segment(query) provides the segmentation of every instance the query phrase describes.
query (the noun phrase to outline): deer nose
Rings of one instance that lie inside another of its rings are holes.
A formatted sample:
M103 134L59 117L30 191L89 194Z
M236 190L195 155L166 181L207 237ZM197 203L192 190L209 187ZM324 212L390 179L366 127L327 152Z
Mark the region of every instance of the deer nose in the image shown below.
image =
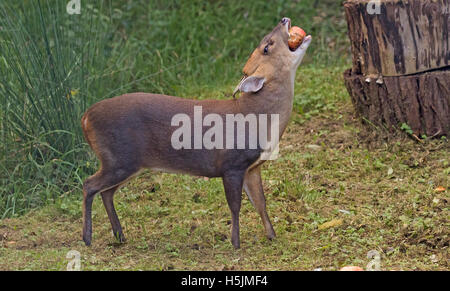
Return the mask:
M285 17L283 19L282 17L281 23L284 24L288 23L290 20L289 18Z

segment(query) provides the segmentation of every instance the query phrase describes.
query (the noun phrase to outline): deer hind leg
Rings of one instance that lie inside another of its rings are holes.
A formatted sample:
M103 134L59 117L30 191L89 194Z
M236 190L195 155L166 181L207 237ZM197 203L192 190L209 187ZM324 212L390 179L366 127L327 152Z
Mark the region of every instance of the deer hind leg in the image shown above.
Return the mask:
M112 188L101 193L102 200L110 221L112 228L113 236L121 243L125 242L125 238L123 234L121 225L115 209L113 200L114 194L119 187L120 186L116 186Z
M260 166L249 170L246 174L244 180L244 189L251 202L256 209L262 220L265 229L266 235L268 239L273 239L276 235L267 213L266 208L266 203L264 195L262 182L261 175L261 170Z
M116 168L104 167L95 174L87 179L86 180L83 185L83 240L88 247L91 243L92 235L92 205L95 194L99 192L106 192L106 196L110 195L111 198L106 198L107 204L105 206L109 215L110 215L109 208L111 212L114 208L112 202L112 196L117 187L126 181L130 177L137 172L138 168L132 167L127 168L125 167ZM118 228L114 229L114 226L120 225L117 215L115 211L110 213L113 215L113 220L115 224L113 227L113 231L119 230Z

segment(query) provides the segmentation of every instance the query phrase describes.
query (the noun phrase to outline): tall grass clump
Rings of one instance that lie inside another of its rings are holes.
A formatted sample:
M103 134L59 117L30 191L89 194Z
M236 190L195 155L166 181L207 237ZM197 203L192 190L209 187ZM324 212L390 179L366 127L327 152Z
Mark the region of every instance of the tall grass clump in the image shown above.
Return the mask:
M101 81L109 74L106 62L110 49L107 44L111 36L111 19L102 13L105 7L84 6L81 15L69 15L66 11L66 1L52 0L15 1L10 0L1 0L0 6L0 218L19 215L28 209L56 199L60 196L69 194L80 189L80 181L89 171L88 154L81 134L80 119L87 106L100 96L105 94L106 88Z

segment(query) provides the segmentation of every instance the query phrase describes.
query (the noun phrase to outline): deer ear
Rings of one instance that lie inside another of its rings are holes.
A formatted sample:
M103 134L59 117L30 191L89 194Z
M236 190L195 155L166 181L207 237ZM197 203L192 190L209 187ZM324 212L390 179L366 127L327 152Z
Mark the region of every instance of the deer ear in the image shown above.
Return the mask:
M244 77L234 91L233 96L233 98L238 91L245 92L253 92L253 93L257 92L262 89L263 86L265 81L265 78L261 77L251 76L247 77Z
M253 92L253 93L257 92L262 89L263 86L265 81L265 78L262 77L250 76L242 80L242 81L239 85L239 90L242 92Z

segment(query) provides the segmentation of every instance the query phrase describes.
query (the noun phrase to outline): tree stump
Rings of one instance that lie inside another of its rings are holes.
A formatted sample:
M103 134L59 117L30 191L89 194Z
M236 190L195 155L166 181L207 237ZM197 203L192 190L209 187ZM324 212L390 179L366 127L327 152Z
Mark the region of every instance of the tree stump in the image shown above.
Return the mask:
M450 13L450 0L390 0L386 1L350 0L344 4L353 54L353 72L368 75L398 76L416 73L449 66L450 54L450 44L448 36L450 25L449 17ZM379 7L370 7L379 2Z
M344 4L348 26L348 34L352 45L353 67L344 73L346 86L358 115L377 125L385 125L389 128L394 128L405 122L416 135L437 136L450 135L450 44L448 36L450 28L450 0L348 0Z
M429 137L434 137L446 135L450 136L450 69L434 71L418 74L406 76L392 77L384 77L382 81L371 80L369 83L367 78L360 74L353 74L351 68L344 73L345 82L347 89L350 94L354 106L358 115L368 119L372 123L385 126L389 128L395 128L404 123L408 125L417 136L425 135Z

